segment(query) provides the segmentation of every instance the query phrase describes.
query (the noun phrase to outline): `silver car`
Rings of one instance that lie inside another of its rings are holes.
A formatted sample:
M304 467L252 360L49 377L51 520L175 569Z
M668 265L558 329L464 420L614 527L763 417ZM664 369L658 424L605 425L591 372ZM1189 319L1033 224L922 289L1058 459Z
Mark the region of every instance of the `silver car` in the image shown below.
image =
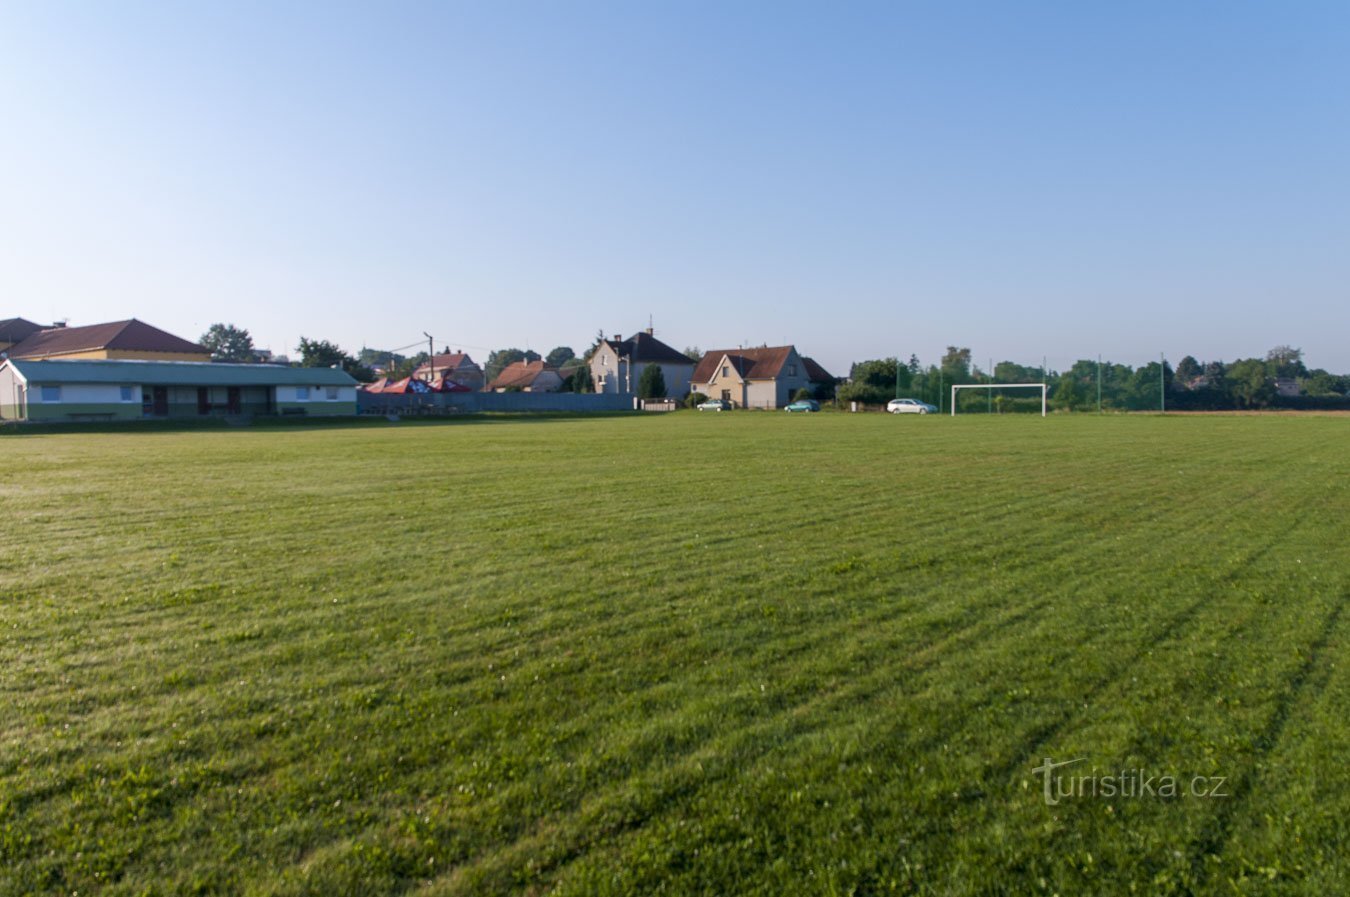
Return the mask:
M912 398L896 398L887 403L887 411L894 414L907 413L929 414L937 412L937 407Z

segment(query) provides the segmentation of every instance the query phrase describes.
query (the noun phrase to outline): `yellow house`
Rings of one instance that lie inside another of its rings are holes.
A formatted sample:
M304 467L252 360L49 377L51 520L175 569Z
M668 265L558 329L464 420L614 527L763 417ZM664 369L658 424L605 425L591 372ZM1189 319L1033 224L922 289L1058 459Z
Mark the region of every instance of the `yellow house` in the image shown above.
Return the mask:
M38 330L2 350L11 358L37 360L95 360L210 361L210 352L204 347L171 334L135 319L80 327L57 326Z

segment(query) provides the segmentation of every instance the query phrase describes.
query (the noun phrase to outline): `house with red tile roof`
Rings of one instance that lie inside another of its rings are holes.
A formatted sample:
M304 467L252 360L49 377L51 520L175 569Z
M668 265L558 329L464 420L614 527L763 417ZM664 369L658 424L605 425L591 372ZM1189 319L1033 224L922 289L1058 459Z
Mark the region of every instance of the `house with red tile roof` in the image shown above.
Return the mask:
M517 390L527 392L558 392L563 384L562 377L556 368L539 360L534 362L519 361L506 366L488 386L488 390L498 392L512 391Z
M39 329L3 350L10 358L36 360L80 360L211 361L210 351L199 344L180 338L139 320L129 320L78 327L57 326Z
M435 355L414 370L412 376L418 379L426 381L438 380L447 376L452 380L474 391L482 389L485 381L484 370L465 353L457 351L453 353L443 353Z
M734 407L771 409L785 407L800 388L812 389L832 383L834 378L811 358L800 355L794 346L714 350L704 354L691 377L691 387L693 391L731 402Z
M682 398L690 392L690 379L694 371L694 361L679 351L657 339L652 329L648 328L625 340L616 334L611 340L601 340L589 361L596 393L621 394L636 394L644 370L653 364L661 368L668 398Z

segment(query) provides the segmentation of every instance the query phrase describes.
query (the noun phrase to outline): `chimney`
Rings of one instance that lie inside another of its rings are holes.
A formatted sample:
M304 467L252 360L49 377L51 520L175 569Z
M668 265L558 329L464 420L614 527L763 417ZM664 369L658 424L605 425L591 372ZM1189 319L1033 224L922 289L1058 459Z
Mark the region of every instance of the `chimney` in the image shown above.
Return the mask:
M654 336L654 330L651 326L645 329L645 333L650 336Z
M621 334L614 334L613 339L614 342L622 342L622 338Z

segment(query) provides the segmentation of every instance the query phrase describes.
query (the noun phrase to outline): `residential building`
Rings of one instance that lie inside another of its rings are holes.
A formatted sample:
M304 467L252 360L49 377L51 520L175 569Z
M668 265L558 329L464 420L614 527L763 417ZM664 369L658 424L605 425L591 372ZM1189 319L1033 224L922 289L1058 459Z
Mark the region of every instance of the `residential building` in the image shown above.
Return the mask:
M1290 377L1275 378L1274 384L1276 391L1276 395L1283 398L1298 397L1302 395L1302 389L1297 379Z
M483 369L465 353L458 351L454 353L444 353L435 355L414 370L412 376L420 380L429 381L447 376L452 380L474 391L482 390L485 378Z
M648 328L625 340L616 334L611 340L601 340L591 358L590 367L596 393L636 395L643 373L647 367L654 365L661 367L667 397L682 398L689 393L695 362L679 351L655 338L652 328Z
M14 345L47 328L43 326L22 318L13 318L0 321L0 352L6 352Z
M39 329L3 350L10 358L29 359L96 360L117 360L210 361L210 351L203 346L178 337L136 319L78 327L57 326Z
M0 419L36 421L129 420L145 418L194 418L211 416L264 414L351 415L356 414L356 381L338 368L295 368L267 365L125 360L34 360L10 358L0 362Z
M562 377L556 368L548 365L542 360L531 362L519 361L506 366L488 386L488 390L498 392L513 390L528 392L559 392L563 384Z
M801 388L815 388L833 382L833 377L812 359L800 355L794 346L714 350L704 354L691 377L691 390L731 402L735 407L754 408L781 408L790 403L794 394Z

